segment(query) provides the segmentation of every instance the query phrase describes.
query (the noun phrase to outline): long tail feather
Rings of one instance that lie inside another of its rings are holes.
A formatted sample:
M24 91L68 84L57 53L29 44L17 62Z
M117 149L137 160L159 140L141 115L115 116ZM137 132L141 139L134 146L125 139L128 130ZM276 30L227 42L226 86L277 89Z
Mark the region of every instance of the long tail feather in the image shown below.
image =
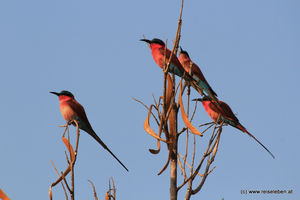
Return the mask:
M275 158L275 156L257 139L256 138L255 136L254 136L245 129L247 128L245 128L240 124L239 124L235 127L242 131L246 133L251 137L263 147L273 158L274 160Z
M112 152L105 144L98 136L95 132L92 131L87 133L92 136L98 143L112 155L124 168L125 169L128 171L129 171L127 167L115 156Z

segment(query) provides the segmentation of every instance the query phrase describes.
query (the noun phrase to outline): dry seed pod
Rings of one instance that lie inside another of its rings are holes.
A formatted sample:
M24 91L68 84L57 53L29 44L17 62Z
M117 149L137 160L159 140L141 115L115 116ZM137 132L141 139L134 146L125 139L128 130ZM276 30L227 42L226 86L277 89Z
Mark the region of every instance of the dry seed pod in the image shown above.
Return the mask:
M182 90L182 82L180 82L180 88L179 99L181 114L182 118L184 122L184 123L191 132L196 135L203 136L191 123L188 118L184 110L183 104L182 101L182 94L181 96Z
M166 142L165 140L161 138L150 128L149 121L151 113L151 112L153 105L151 105L149 109L148 115L144 123L144 128L147 133L153 137L161 141Z
M160 142L161 141L157 140L157 150L153 149L149 149L150 153L154 154L158 154L160 151Z
M168 109L171 101L171 97L173 88L173 84L171 78L169 74L167 74L167 84L166 99L166 107L168 111Z

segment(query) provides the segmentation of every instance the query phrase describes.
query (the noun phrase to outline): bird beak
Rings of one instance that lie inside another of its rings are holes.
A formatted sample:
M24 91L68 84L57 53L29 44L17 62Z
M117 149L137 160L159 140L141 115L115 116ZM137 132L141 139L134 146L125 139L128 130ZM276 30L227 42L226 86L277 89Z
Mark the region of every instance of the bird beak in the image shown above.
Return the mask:
M197 98L192 100L193 101L201 101L202 103L203 99L201 98Z
M140 39L140 41L143 41L149 44L151 44L151 41L147 39Z
M180 53L184 52L183 51L182 47L180 45Z
M58 96L60 95L60 94L56 92L49 92Z

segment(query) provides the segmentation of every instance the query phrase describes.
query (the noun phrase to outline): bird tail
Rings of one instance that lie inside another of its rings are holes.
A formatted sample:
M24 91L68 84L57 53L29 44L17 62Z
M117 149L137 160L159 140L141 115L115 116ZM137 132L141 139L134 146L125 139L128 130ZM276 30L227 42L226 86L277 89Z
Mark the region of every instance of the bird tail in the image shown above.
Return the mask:
M92 136L98 143L112 155L127 171L129 171L125 165L119 160L105 144L98 136L94 131L89 131L88 134Z
M236 125L238 126L234 126L243 132L247 133L250 137L251 137L263 147L275 160L275 156L257 139L256 138L256 137L251 134L251 133L247 131L245 127L244 127L240 124Z

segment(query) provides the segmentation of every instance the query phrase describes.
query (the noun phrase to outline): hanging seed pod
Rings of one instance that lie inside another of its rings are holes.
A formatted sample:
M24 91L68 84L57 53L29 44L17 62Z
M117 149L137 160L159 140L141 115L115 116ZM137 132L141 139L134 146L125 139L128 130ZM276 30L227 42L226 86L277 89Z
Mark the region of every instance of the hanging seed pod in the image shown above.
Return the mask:
M166 143L166 140L165 140L161 138L150 128L149 121L151 115L151 111L153 106L152 104L149 109L149 111L146 119L144 123L144 129L148 134L157 139Z
M182 82L180 82L180 86L179 99L181 114L182 118L184 122L184 123L189 130L194 134L196 135L203 136L191 123L188 118L184 110L182 99L182 94L181 96L182 90Z
M157 150L153 149L149 149L149 152L153 154L158 154L160 151L160 140L157 140Z

